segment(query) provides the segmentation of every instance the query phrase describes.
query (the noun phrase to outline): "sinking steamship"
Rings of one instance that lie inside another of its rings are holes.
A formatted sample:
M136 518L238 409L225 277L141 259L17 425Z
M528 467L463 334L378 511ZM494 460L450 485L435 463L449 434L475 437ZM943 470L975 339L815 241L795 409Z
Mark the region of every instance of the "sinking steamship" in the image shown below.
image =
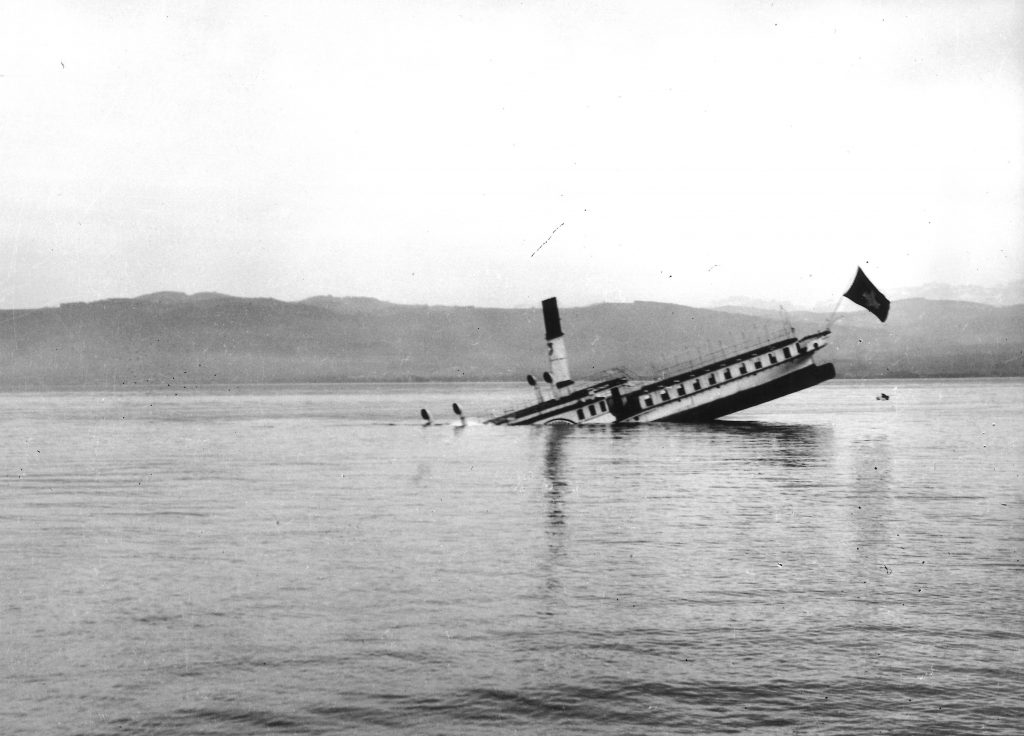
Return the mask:
M666 376L647 381L633 379L623 372L607 379L582 385L571 380L565 343L556 298L542 301L549 369L543 376L545 387L532 376L526 377L537 398L535 403L488 419L484 423L498 425L552 424L621 424L655 422L703 422L737 412L812 386L835 377L835 367L830 363L815 364L815 353L825 346L830 333L828 329L798 338L794 330L749 348L741 348L698 365L693 364L668 371ZM460 421L465 422L460 406L454 403L453 408ZM432 420L425 408L420 414L429 424Z

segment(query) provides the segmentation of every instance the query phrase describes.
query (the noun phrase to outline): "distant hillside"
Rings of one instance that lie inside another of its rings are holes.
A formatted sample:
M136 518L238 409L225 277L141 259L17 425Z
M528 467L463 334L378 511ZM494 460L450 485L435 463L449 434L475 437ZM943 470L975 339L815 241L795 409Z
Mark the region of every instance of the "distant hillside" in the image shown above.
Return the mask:
M63 305L59 308L0 311L0 387L91 385L186 385L204 383L521 379L527 372L540 373L546 368L541 309L494 309L393 304L367 298L316 297L295 303L207 294L164 292L135 298ZM894 303L888 323L881 324L865 311L844 315L834 326L834 339L827 353L842 377L971 376L1024 375L1024 306L996 307L964 302L913 299ZM741 341L751 342L783 327L778 313L749 314L649 302L605 304L561 310L573 373L579 379L616 366L649 376L658 368ZM799 312L789 316L799 331L820 329L827 315Z
M889 289L885 290L888 297L894 300L925 299L933 300L971 302L992 306L1012 306L1024 304L1024 280L1019 279L991 286L969 285L958 285L942 283L929 283L917 286ZM731 296L709 304L710 308L744 312L768 312L777 313L781 302L740 296ZM790 312L805 310L832 310L832 303L814 306L800 305L783 301L780 305Z
M841 376L854 377L891 376L1024 376L1024 305L997 307L967 302L910 299L893 303L888 321L883 325L867 312L859 311L842 317L833 327L835 338L829 354L833 359Z
M895 290L889 296L901 299L920 298L935 300L969 301L996 306L1010 306L1024 303L1024 280L1018 279L1007 283L994 286L962 285L954 285L939 283L930 283L914 288Z

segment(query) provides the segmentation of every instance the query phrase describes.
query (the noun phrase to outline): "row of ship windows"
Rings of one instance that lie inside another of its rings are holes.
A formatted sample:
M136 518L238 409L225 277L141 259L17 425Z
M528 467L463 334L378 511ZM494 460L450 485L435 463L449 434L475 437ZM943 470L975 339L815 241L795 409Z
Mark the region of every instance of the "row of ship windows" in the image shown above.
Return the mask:
M654 399L653 395L642 396L644 407L653 407ZM706 376L708 386L716 385L718 381L717 376L713 373ZM733 372L731 367L725 369L722 374L724 381L733 378ZM771 364L777 364L779 360L776 352L766 354ZM668 388L660 392L661 401L666 402L671 398ZM753 369L757 370L763 368L763 360L759 357L753 361ZM698 391L703 388L701 380L698 378L692 382L693 391ZM739 374L747 374L749 370L746 363L739 363L738 368ZM685 384L680 384L676 389L679 397L685 396L686 391ZM790 347L785 347L781 352L785 359L793 356Z
M577 409L576 413L579 420L583 420L587 417L583 409L587 409L591 417L598 415L598 407L601 414L607 412L607 405L605 400L600 400L599 402L590 404L589 406Z

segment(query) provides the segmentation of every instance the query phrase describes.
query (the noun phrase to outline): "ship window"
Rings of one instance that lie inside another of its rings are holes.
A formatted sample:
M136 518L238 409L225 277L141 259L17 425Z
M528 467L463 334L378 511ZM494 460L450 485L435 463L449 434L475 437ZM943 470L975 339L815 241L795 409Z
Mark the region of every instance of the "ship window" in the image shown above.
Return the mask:
M670 400L670 395L668 390L666 389L661 393L661 397L662 401L666 401L666 402Z
M603 413L607 411L607 406L605 401L601 400L599 403L600 411Z
M724 372L724 379L728 380L732 378L731 370L727 368Z
M681 397L685 395L685 385L681 384L678 387L677 392L678 390L678 395Z
M774 364L778 362L778 360L775 354L774 353L770 353L768 357L771 363Z
M708 378L709 385L714 385L717 383L717 379L715 375L714 374L710 374Z
M701 384L699 379L693 382L693 389L698 392L701 388Z
M597 408L594 404L590 404L592 405L589 405L589 412L591 416L595 416L597 413Z
M579 420L584 420L585 417L584 412L582 408L581 408L577 410L577 416Z
M786 358L789 358L793 356L789 347L785 347L783 350L783 353Z
M745 363L741 364L740 363L739 370L741 374L746 374L748 371L747 367Z
M762 367L762 362L759 358L758 360L755 360L754 365L755 369L761 369Z
M646 407L651 407L653 404L653 398L648 395L643 397L643 402Z

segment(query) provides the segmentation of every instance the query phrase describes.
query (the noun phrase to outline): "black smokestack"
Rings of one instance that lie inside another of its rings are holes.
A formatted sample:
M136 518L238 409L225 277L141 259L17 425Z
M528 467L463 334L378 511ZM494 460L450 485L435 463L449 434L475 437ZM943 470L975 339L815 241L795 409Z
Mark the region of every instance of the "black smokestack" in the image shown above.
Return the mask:
M544 339L549 340L562 336L559 313L556 298L552 297L543 301L542 305L546 334Z

